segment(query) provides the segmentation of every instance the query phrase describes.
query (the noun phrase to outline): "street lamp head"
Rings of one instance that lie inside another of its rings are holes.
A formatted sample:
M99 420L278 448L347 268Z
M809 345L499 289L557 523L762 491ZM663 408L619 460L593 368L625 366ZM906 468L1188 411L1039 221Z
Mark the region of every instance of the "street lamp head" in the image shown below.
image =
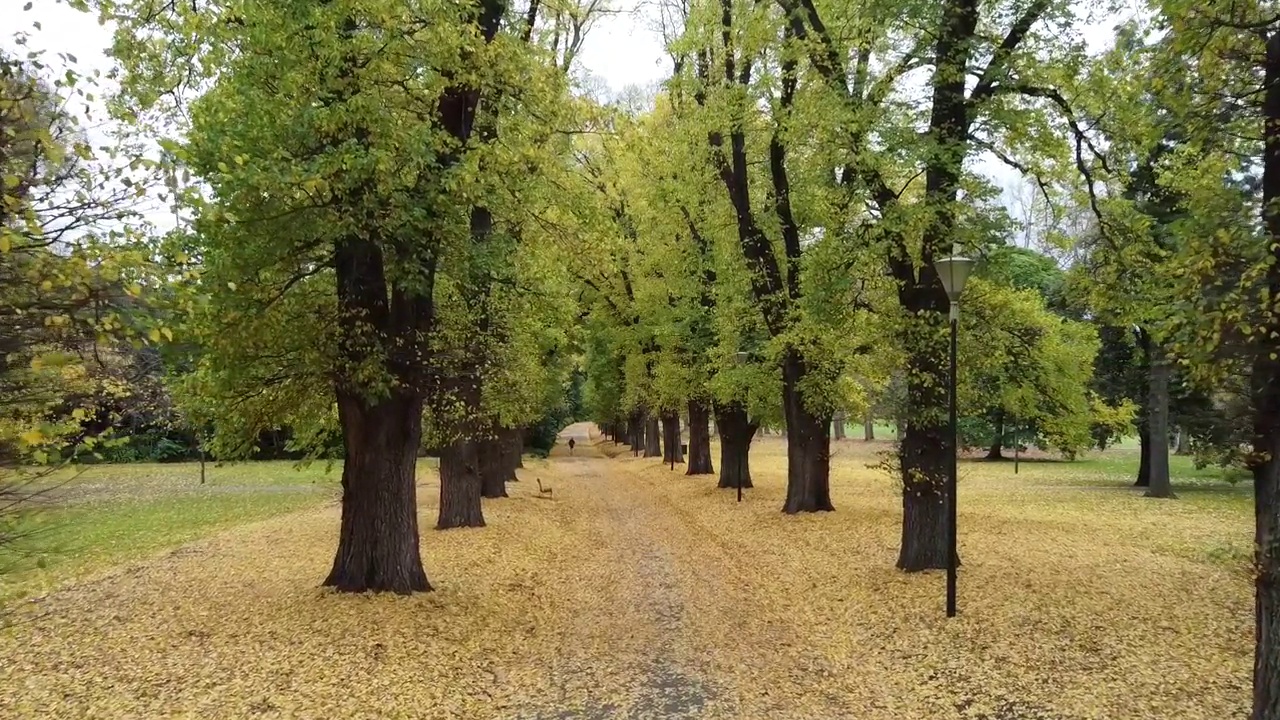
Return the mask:
M948 257L942 258L934 261L934 267L948 297L952 303L958 303L967 280L976 264L976 260L954 254Z

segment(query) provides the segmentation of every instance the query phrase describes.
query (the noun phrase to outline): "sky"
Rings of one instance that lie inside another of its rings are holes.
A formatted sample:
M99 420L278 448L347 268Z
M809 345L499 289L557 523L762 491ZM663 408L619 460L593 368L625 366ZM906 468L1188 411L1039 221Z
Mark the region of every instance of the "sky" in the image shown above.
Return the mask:
M587 36L579 58L579 70L602 80L614 94L631 85L648 87L662 80L670 70L670 61L665 55L650 3L643 0L611 0L613 12L598 19ZM46 61L55 68L74 67L84 73L96 68L105 73L112 65L105 52L111 41L111 28L99 24L95 16L69 8L62 0L31 0L31 10L23 10L29 0L0 0L0 15L9 29L0 34L0 47L15 50L11 32L25 30L30 32L29 47L48 51ZM1005 204L1017 214L1026 185L1017 174L992 158L978 160L978 169L1005 188ZM1111 14L1092 20L1083 30L1086 40L1096 49L1108 40L1117 15ZM102 136L102 126L90 121L88 128L91 142ZM98 107L93 114L99 118L106 114ZM40 22L41 30L35 30L31 25ZM76 59L72 64L68 55Z

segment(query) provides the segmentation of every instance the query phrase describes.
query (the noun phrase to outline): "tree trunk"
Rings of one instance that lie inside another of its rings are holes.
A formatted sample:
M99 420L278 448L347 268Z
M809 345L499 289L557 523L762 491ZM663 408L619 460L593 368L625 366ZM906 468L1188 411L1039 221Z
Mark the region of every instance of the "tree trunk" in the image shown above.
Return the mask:
M628 436L631 452L640 452L644 450L645 444L645 414L643 410L635 410L630 415L628 425Z
M710 446L709 419L710 411L705 401L692 399L688 402L689 422L689 451L687 475L701 475L714 473Z
M679 463L684 463L684 458L681 449L681 435L679 415L673 411L664 411L661 415L661 419L663 439L663 460L664 464Z
M753 487L749 467L749 452L751 443L760 425L749 421L747 410L738 402L727 405L715 405L715 412L721 436L721 452L720 471L718 487L732 489Z
M500 430L495 427L491 436L476 440L478 466L481 477L482 497L491 499L508 497L505 487L510 471L507 464L508 460L504 451L504 446L499 434Z
M1140 450L1139 466L1134 484L1135 487L1148 487L1150 484L1150 467L1151 449L1150 436L1145 419L1139 423L1139 436Z
M523 438L521 430L516 428L501 428L499 432L500 444L502 451L504 479L509 482L515 482L519 480L515 470L522 467Z
M1177 441L1175 454L1181 456L1192 455L1190 436L1185 428L1178 428L1176 432Z
M798 351L793 349L788 352L783 364L783 395L785 422L788 434L788 475L787 494L783 509L785 513L829 511L834 510L830 497L829 481L830 441L829 435L830 417L814 414L805 406L800 388L809 368Z
M1151 340L1151 358L1149 378L1148 427L1150 452L1149 463L1149 485L1145 496L1156 498L1174 498L1169 471L1169 441L1168 422L1170 398L1169 388L1171 369L1163 348Z
M463 438L455 441L442 450L440 458L440 499L437 529L446 529L458 527L481 527L485 525L481 506L482 482L477 445L475 441Z
M524 469L523 458L523 454L525 439L527 432L527 428L517 428L512 431L512 452L514 456L514 468L519 469ZM514 481L519 480L513 472L511 479Z
M948 406L948 382L946 365L927 350L909 358L911 364L907 385L909 404L917 413L906 421L899 450L903 487L903 520L898 568L908 572L947 568L948 555L947 488L951 467L951 442L946 410Z
M644 457L661 457L660 426L658 417L654 416L648 416L644 426Z
M1262 331L1253 335L1257 344L1250 378L1252 403L1254 408L1253 429L1255 516L1255 598L1256 632L1252 720L1280 720L1280 339L1280 321L1273 312L1268 314ZM1265 276L1267 298L1280 297L1280 32L1272 30L1266 44L1264 122L1263 216L1271 255Z
M1004 422L1005 415L1003 410L997 410L993 415L994 436L991 445L985 459L993 461L1004 460L1005 458L1002 453L1003 448Z
M420 557L416 494L416 459L421 437L422 398L401 392L370 406L361 394L338 390L337 395L339 418L343 431L345 454L342 478L342 515L339 541L332 568L323 584L344 592L389 591L401 594L431 590Z
M864 437L864 441L871 442L875 440L874 425L874 419L869 409L863 418Z
M833 417L833 438L837 440L842 440L846 438L846 416L844 412L836 412Z

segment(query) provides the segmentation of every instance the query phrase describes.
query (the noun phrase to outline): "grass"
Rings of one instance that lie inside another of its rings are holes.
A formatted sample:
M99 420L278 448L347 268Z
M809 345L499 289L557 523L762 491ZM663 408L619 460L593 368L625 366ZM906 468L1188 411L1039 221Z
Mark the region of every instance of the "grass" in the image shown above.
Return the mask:
M0 717L321 716L516 718L824 718L976 720L1075 720L1161 717L1206 720L1247 716L1252 660L1252 587L1248 564L1252 518L1242 493L1192 478L1174 481L1182 500L1144 499L1103 463L1027 463L1015 477L1011 463L966 462L962 467L960 617L943 618L941 573L904 574L895 570L902 504L894 479L867 467L883 447L854 440L838 445L831 472L835 513L789 517L779 512L785 495L785 444L773 436L756 441L751 459L755 486L740 505L710 477L689 478L654 459L591 456L597 448L580 443L574 457L530 462L506 499L485 502L486 528L433 532L439 481L426 469L418 481L424 562L436 592L407 598L338 596L317 587L332 558L339 514L331 504L243 526L51 594L40 603L43 614L0 634ZM555 500L537 499L534 476L555 486Z
M51 590L61 584L234 526L309 507L333 497L338 472L326 472L322 463L299 469L289 462L268 462L206 467L206 484L200 485L199 463L116 465L92 466L77 474L65 472L41 481L50 488L37 513L25 518L18 531L26 535L18 545L0 553L0 605Z

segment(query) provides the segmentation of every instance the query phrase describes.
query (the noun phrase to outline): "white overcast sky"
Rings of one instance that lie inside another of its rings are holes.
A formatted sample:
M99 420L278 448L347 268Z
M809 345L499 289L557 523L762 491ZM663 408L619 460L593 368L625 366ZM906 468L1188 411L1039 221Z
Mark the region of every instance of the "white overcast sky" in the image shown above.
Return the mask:
M598 20L588 35L579 59L580 69L604 81L614 93L630 85L649 86L663 79L670 69L651 11L652 5L641 0L611 0L615 12ZM29 11L22 10L29 0L0 0L0 17L3 21L0 37L0 46L14 50L12 33L24 29L30 32L29 48L48 50L46 61L58 71L66 61L57 57L58 53L74 55L77 61L74 66L84 73L96 68L105 73L111 64L105 52L111 41L110 28L99 25L94 15L73 10L59 0L32 0L33 6ZM980 169L1005 187L1006 202L1014 212L1018 212L1016 197L1024 194L1022 181L1016 174L993 160L978 162ZM1120 15L1133 13L1131 9L1120 13L1094 14L1083 33L1094 49L1107 42ZM33 28L33 22L41 23L40 31ZM1139 0L1119 0L1137 5ZM93 113L100 118L102 111L97 108ZM99 134L90 129L90 139Z

